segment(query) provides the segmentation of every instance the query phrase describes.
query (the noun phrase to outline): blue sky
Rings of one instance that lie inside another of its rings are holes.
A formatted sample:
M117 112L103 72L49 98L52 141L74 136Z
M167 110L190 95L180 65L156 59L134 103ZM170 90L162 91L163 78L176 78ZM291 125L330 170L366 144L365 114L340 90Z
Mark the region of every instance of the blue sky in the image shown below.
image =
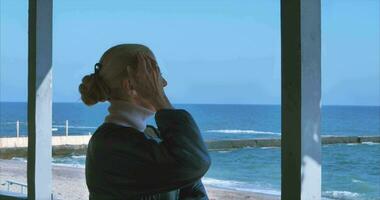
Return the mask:
M166 92L172 103L209 103L280 104L280 1L266 0L173 1L79 0L54 0L53 39L53 102L79 102L78 84L84 75L92 72L93 66L108 47L121 43L141 43L149 46L155 52L164 75L168 82ZM322 0L322 104L327 105L380 105L380 30L380 0ZM0 0L0 65L0 101L26 101L27 89L27 0Z

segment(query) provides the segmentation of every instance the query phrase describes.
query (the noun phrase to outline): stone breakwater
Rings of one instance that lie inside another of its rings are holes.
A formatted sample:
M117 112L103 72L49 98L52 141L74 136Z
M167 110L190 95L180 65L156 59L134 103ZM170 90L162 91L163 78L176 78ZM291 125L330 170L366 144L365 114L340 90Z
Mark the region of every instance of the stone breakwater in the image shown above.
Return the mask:
M87 136L52 136L52 148L53 156L83 155L86 154L87 144L91 136L85 135ZM207 146L210 151L217 150L224 150L237 148L250 147L281 147L281 139L234 139L232 140L223 140L205 141ZM27 153L27 137L21 137L17 138L0 138L0 159L9 159L13 157L26 157ZM380 143L380 136L328 136L326 137L322 137L322 144L336 144L365 143Z
M235 140L222 140L208 141L206 142L209 150L221 150L237 148L248 147L281 147L281 139L237 139ZM333 144L341 144L364 143L369 142L376 143L380 143L380 136L328 136L326 137L322 137L322 145Z

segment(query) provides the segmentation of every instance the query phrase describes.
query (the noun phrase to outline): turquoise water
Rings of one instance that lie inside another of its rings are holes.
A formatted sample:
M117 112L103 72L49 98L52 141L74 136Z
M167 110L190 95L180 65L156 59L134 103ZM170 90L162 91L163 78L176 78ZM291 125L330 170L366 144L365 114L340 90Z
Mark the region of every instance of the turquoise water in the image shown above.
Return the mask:
M322 163L322 186L323 196L330 199L379 199L380 195L380 144L370 144L350 145L343 144L333 145L324 145L322 149L323 156ZM219 182L226 187L242 187L243 190L250 190L250 188L256 188L252 191L262 191L267 193L280 194L280 152L280 148L245 148L231 151L217 151L211 153L214 164L205 176L211 178L210 182ZM230 180L233 182L225 182L219 180ZM365 151L365 156L362 155Z
M353 145L349 144L324 145L322 149L322 183L323 195L325 199L354 199L365 200L380 199L380 145L371 143ZM211 151L212 161L211 167L203 179L203 182L214 186L274 194L280 194L280 148L243 148L230 151ZM281 138L281 123L280 106L276 105L175 105L175 107L187 109L192 114L198 125L205 140L233 139L242 138ZM380 135L380 107L370 106L322 106L321 127L321 135ZM53 103L53 121L54 135L62 135L65 131L64 126L65 120L69 120L69 134L87 134L94 131L102 122L107 112L107 104L101 104L90 108L78 103ZM0 103L0 137L9 137L15 135L15 121L20 120L21 135L26 135L26 103ZM80 167L84 167L85 156L70 156L62 158L54 158L54 164L65 165ZM149 124L155 124L152 118Z
M352 145L348 144L324 145L322 149L322 196L326 199L363 200L380 200L380 144L366 143L368 144L358 144ZM209 151L212 158L212 164L209 170L202 179L203 183L212 185L218 187L280 195L281 182L280 161L280 148L275 147L263 148L251 148L250 147L226 151ZM60 165L84 167L85 156L70 156L72 157L55 158L54 163Z

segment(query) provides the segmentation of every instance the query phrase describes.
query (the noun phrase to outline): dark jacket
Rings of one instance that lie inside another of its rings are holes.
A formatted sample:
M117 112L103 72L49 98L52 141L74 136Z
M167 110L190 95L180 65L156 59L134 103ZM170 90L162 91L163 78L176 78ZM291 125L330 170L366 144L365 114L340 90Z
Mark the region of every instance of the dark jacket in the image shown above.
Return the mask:
M90 194L90 200L112 200L116 199L125 200L157 200L191 200L209 200L206 191L201 181L201 179L208 170L211 164L211 159L197 125L190 113L182 109L162 109L156 112L155 117L158 130L149 124L143 133L131 127L126 127L111 123L103 123L96 131L91 138L88 145L85 170L86 174L86 181Z

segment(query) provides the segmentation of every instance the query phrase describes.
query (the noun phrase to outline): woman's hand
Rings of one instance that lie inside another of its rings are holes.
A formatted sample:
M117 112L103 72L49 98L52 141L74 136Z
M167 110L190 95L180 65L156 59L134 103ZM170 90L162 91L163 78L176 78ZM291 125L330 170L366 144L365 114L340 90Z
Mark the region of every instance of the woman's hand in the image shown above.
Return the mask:
M161 76L160 70L157 64L156 60L149 55L145 53L137 53L137 59L138 63L134 75L136 76L131 77L134 83L133 87L137 94L145 101L152 105L155 109L157 111L164 108L173 108L166 95L164 91L164 82Z

